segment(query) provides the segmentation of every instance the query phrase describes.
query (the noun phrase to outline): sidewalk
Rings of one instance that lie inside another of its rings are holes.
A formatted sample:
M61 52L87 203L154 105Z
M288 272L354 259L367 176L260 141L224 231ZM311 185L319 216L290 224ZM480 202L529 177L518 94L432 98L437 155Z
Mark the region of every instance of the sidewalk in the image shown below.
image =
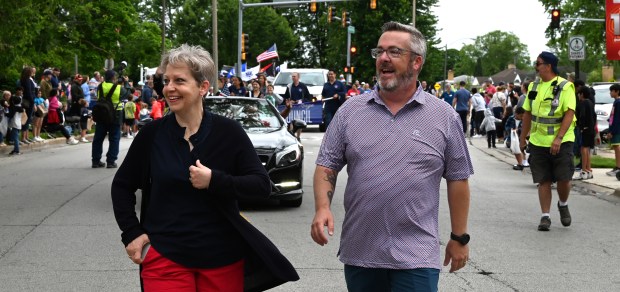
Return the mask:
M620 181L614 177L608 176L605 173L611 169L601 168L593 168L593 178L588 180L581 181L577 180L573 181L573 186L582 187L588 189L588 191L596 193L603 193L610 196L612 194L620 197ZM510 150L505 147L503 143L497 144L497 148L488 148L486 137L474 138L468 138L467 139L472 146L498 159L508 164L506 167L510 168L516 164L516 160ZM597 155L608 158L614 158L614 152L608 149L599 149L597 151ZM525 171L531 174L530 169L526 167ZM516 174L518 171L514 170Z
M70 146L66 142L66 138L59 134L60 137L52 139L47 139L43 142L35 142L27 145L22 143L20 146L20 153L25 154L29 152L35 151L39 151L42 149L62 146L63 145ZM8 157L9 153L14 149L13 145L7 145L5 146L0 146L0 157ZM87 134L86 137L90 142L95 134ZM73 135L77 140L80 136ZM79 144L84 144L83 142Z

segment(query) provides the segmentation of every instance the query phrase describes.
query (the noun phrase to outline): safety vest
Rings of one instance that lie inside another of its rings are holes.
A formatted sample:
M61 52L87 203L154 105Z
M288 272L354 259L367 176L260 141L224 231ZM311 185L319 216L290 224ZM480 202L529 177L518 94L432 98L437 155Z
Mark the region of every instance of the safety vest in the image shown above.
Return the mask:
M560 98L563 90L569 81L558 78L550 84L551 88L544 89L545 92L537 92L540 82L539 80L535 80L529 92L536 92L536 97L532 100L528 95L529 109L532 115L530 133L530 141L535 145L543 147L550 147L557 135L564 117L565 112L560 108L563 102L573 102L573 110L577 99L560 101ZM562 142L570 142L574 141L574 131L575 117L571 125L563 138ZM551 96L546 96L551 89ZM574 99L574 88L572 95Z
M122 110L122 103L121 105L120 103L120 99L121 85L117 85L114 92L111 97L111 100L116 110ZM103 97L98 97L101 98L106 98L106 97L108 93L111 89L114 84L115 83L106 82L102 82L101 84L103 92ZM119 104L120 104L120 108L119 109Z

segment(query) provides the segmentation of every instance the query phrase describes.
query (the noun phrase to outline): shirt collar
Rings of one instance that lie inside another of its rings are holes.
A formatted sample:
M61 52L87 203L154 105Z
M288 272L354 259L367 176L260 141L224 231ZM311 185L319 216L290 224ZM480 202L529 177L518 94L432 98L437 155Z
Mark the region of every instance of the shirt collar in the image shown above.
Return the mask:
M188 138L195 147L204 141L209 134L212 128L212 120L211 113L205 109L203 115L198 131ZM185 134L185 127L180 126L177 121L174 112L165 117L170 121L169 123L172 135L179 139L184 140Z
M412 96L411 96L406 104L407 105L413 102L417 104L424 104L427 102L427 98L431 95L426 92L422 89L420 81L416 81L416 90ZM385 104L379 96L379 92L380 88L378 85L371 93L366 96L367 102L373 101L384 106Z

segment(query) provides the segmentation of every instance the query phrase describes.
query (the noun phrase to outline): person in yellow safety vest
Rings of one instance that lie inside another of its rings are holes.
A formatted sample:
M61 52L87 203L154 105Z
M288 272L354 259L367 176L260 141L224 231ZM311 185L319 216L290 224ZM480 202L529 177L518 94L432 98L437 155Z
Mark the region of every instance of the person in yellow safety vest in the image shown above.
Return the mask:
M525 111L520 139L520 146L524 149L526 137L529 133L529 144L530 156L529 161L534 183L538 183L538 192L542 215L538 229L540 231L548 231L551 224L549 212L551 207L552 195L551 188L552 182L557 182L557 189L559 198L558 207L561 222L563 226L571 226L571 217L567 203L571 188L571 180L574 172L573 157L574 130L576 118L574 114L576 103L574 84L558 76L559 72L557 68L558 58L550 52L542 52L537 58L535 67L541 79L530 83L528 97L523 105Z
M122 112L123 108L119 98L123 95L125 89L123 88L122 84L115 86L116 80L116 72L112 70L105 71L105 81L100 84L102 91L102 96L97 97L101 100L107 97L109 92L114 89L110 97L111 101L117 113L114 117L119 117L110 123L97 122L95 126L95 132L92 144L92 168L103 168L101 167L113 168L117 167L116 161L118 157L119 151L121 132L120 134ZM108 135L109 146L106 155L106 163L101 161L103 149L103 145L106 135Z

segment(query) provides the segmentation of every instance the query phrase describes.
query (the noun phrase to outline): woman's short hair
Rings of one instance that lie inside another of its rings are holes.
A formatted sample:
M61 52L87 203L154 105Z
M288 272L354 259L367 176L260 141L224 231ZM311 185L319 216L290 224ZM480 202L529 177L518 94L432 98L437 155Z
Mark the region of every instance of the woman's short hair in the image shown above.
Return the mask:
M162 70L166 70L167 65L175 65L184 64L188 66L194 79L198 82L198 85L202 84L205 80L210 81L216 79L217 72L211 54L200 46L191 46L187 44L184 44L179 47L172 49L162 56L160 67Z

